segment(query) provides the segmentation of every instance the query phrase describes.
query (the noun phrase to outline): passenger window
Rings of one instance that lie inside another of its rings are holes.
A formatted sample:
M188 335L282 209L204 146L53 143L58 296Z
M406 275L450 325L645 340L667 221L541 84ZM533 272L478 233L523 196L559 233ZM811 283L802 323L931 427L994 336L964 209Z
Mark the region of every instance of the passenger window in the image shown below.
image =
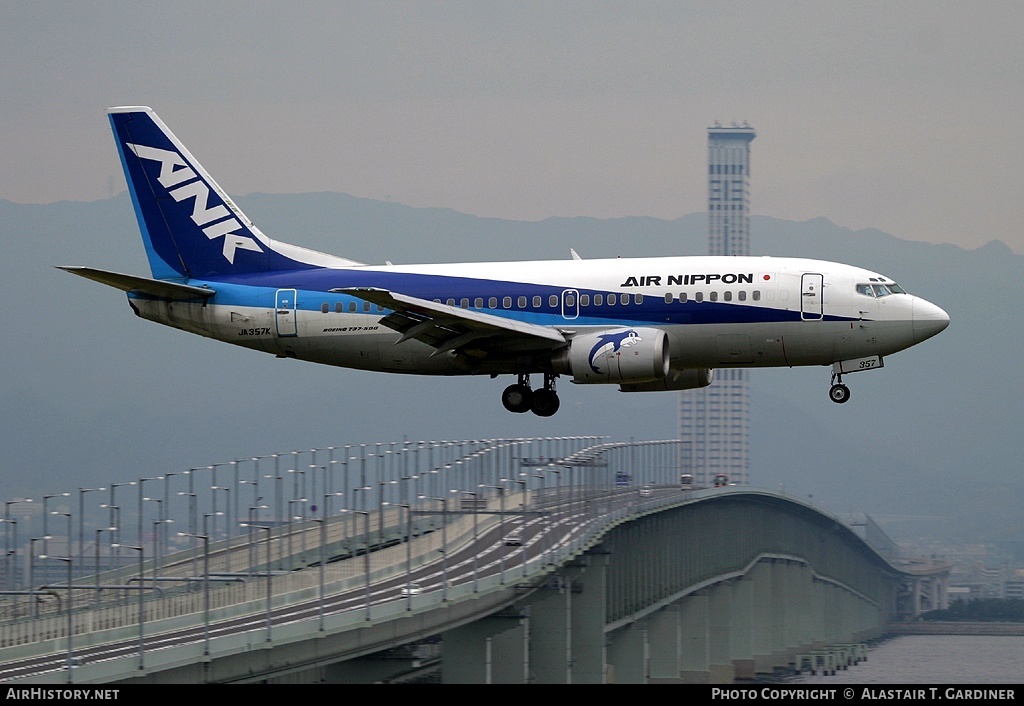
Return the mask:
M699 303L703 301L703 292L698 291L695 295L695 301Z
M495 297L490 297L488 300L488 307L492 309L497 308L497 298Z
M476 297L474 301L474 307L477 308L483 308L483 298L480 297Z
M609 294L607 298L607 302L608 306L614 306L616 303L616 295L614 294Z
M679 302L682 303L686 303L687 301L688 296L686 292L681 292L679 295Z
M542 303L542 297L538 295L535 295L532 300L532 304L533 308L540 308Z
M666 304L670 304L673 302L674 298L673 294L669 292L665 294L665 296L664 300Z
M576 307L576 301L575 296L571 294L567 294L565 298L565 303L566 307Z
M371 303L367 301L364 301L362 306L363 312L370 312L371 308Z
M349 312L354 313L357 311L357 306L356 302L350 302L348 306L348 308Z
M732 292L730 291L725 291L723 297L725 302L726 301L732 301Z
M761 297L761 294L759 290L754 290L752 294L752 299L755 301L759 301Z
M622 305L628 305L629 301L629 294L623 293L622 295L621 293L619 298Z
M604 302L604 295L599 293L594 295L594 306L602 306Z
M507 309L512 307L512 298L509 296L504 296L502 302L502 306Z
M323 302L321 308L321 312L325 314L329 312L329 305L327 302Z
M643 294L637 292L634 296L634 303L638 305L642 304L643 300Z
M525 309L527 305L527 296L519 296L517 302L519 308Z
M746 300L746 296L747 294L745 290L741 290L738 294L738 300L740 301L744 301Z
M711 291L709 297L710 301L718 301L718 292L716 291Z
M468 309L469 307L469 299L467 298L461 298L460 303L460 307L464 309Z
M379 304L377 304L376 307L377 312L383 312L384 310L384 306Z
M553 308L557 308L558 304L558 296L556 295L550 295L549 298L549 306Z
M343 307L342 303L339 302L335 304L335 308L334 309L335 313L342 313L343 311Z
M446 301L446 305L451 306L455 306L455 300L452 298L448 298Z
M585 307L590 305L590 295L586 294L580 294L580 305Z

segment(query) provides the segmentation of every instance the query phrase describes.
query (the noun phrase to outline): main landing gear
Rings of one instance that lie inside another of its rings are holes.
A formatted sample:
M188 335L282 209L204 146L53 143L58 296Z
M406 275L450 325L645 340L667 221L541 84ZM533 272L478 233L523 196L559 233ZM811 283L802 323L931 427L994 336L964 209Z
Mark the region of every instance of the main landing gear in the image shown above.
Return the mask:
M847 402L850 398L851 393L848 387L842 383L842 374L834 372L832 374L832 384L829 393L829 397L833 402L841 404Z
M556 413L560 404L559 399L555 391L555 374L544 373L544 387L533 391L530 386L529 374L519 374L517 384L510 385L502 392L502 404L509 411L515 413L523 413L531 411L538 416L549 417Z

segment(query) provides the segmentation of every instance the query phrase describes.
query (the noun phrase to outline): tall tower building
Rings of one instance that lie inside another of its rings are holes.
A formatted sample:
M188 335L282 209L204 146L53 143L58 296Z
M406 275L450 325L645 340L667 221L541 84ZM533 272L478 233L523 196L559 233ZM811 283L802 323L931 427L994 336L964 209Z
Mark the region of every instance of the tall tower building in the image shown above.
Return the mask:
M681 466L690 469L698 482L709 485L716 474L726 474L731 482L747 484L749 480L749 399L747 370L722 368L715 371L714 382L708 387L680 393L679 420L679 438L683 440ZM750 144L757 134L749 125L724 127L717 124L708 129L708 215L709 255L749 256L750 214Z

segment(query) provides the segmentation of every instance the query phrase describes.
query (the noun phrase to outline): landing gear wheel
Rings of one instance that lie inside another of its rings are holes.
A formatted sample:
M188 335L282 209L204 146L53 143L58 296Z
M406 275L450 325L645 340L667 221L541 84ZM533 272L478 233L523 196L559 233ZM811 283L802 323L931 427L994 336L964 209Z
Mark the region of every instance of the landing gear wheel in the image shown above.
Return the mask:
M534 392L530 410L536 415L542 417L549 417L555 414L559 408L560 402L558 396L553 390L547 389L541 389Z
M518 384L514 384L507 387L502 394L502 405L509 411L515 413L524 413L530 410L533 402L534 394L530 388L524 385Z
M847 402L850 398L850 390L845 384L835 384L830 388L829 395L830 399L834 402L840 404Z

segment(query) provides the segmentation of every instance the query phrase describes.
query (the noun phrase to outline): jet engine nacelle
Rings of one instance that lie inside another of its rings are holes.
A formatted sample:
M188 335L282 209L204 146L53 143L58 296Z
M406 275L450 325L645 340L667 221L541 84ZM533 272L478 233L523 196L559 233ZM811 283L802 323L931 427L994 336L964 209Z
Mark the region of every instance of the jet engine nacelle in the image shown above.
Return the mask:
M701 388L710 385L714 377L714 370L707 368L699 368L697 369L671 370L665 378L654 382L626 384L620 385L620 392L639 392L672 391Z
M552 362L556 372L573 376L573 382L586 384L601 383L651 383L664 379L669 371L669 347L666 333L662 330L651 328L622 328L580 335L573 338L568 348L558 352Z

